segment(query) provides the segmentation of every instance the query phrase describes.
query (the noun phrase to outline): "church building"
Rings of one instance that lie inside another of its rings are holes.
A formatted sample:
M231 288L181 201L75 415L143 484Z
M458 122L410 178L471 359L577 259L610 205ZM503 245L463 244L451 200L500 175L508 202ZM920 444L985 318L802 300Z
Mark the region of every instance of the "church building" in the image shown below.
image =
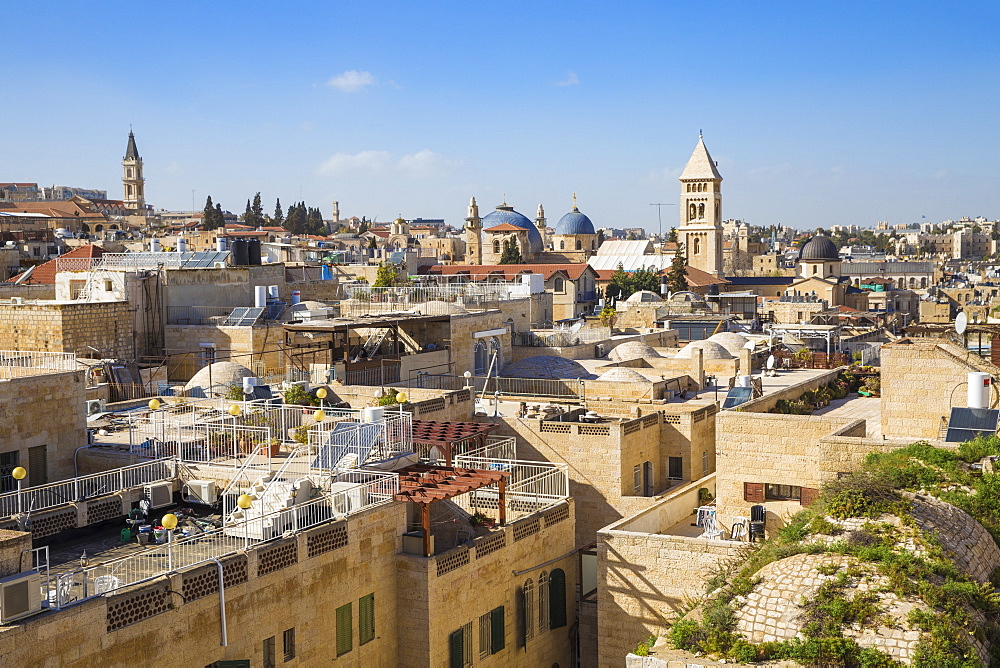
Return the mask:
M553 264L586 262L597 250L597 237L595 228L589 217L579 211L574 194L574 205L571 211L561 217L549 242L546 238L547 225L543 206L539 205L534 223L505 202L483 217L479 217L479 208L474 196L470 201L465 229L466 237L466 263L471 264L499 265L506 244L513 243L517 246L523 263L548 263Z
M688 265L718 277L723 275L723 246L721 176L703 141L700 133L698 142L679 180L681 185L680 210L680 226L678 230L678 240L683 246Z

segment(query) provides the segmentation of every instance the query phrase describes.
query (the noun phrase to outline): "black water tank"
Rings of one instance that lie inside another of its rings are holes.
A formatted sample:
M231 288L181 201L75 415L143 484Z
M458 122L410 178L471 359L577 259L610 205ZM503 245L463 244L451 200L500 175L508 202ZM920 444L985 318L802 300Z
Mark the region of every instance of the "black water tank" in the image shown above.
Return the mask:
M232 260L231 264L234 266L245 266L249 264L249 259L247 241L243 239L236 238L231 240L231 256Z
M248 265L262 265L261 256L261 243L259 239L254 238L247 240L248 256Z

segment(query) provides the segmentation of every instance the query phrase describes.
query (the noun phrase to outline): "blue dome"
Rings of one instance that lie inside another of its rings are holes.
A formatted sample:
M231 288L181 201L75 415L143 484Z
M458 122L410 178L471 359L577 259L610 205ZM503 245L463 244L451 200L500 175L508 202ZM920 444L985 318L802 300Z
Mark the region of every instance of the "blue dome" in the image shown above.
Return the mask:
M483 229L488 229L505 223L510 224L528 231L529 246L532 253L540 253L543 249L543 244L541 236L537 228L531 220L506 205L501 205L482 218Z
M566 214L559 220L555 228L555 235L567 235L584 234L591 235L595 234L595 229L590 219L584 214L574 207L573 211Z

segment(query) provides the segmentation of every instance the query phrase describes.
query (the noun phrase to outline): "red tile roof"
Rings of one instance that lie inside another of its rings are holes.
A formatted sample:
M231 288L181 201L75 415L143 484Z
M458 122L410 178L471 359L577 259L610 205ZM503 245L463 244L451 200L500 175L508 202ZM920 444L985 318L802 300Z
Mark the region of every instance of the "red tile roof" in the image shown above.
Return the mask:
M32 274L26 282L29 284L41 284L54 285L56 281L56 263L59 258L57 258L36 266ZM88 244L77 248L58 257L61 258L97 258L102 256L105 252L103 248L92 244ZM23 273L11 278L10 281L16 281Z
M520 264L498 265L435 265L428 268L425 273L435 275L454 275L465 274L474 275L503 274L508 281L520 274L542 274L546 280L559 271L563 273L570 279L575 280L579 278L589 269L593 271L586 263L568 263L564 264Z
M494 225L484 231L488 232L527 232L526 228L519 227L509 223L500 223L502 224Z

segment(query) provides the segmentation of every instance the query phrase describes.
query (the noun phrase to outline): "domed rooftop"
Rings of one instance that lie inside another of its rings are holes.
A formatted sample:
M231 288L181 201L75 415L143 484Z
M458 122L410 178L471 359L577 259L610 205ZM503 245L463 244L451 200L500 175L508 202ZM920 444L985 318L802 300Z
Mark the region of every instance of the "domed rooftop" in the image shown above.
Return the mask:
M714 341L706 340L690 342L677 353L674 359L691 359L695 350L700 349L703 351L703 360L720 360L731 359L735 357L725 347Z
M830 238L822 235L818 235L809 240L802 248L798 259L803 260L823 261L838 260L839 256L837 248Z
M614 347L607 356L613 361L620 362L643 358L655 358L662 357L651 346L644 342L640 341L630 341Z
M624 367L617 367L607 371L596 379L602 381L640 383L646 383L650 382L647 378L640 373L632 369Z
M719 344L735 357L739 356L740 352L749 340L742 335L734 332L721 332L711 336L707 339Z
M309 311L329 308L328 305L319 301L307 300L291 305L290 310L294 312L301 311Z
M510 363L503 367L501 375L505 377L522 378L555 379L592 379L593 377L585 368L576 361L554 356L534 356Z
M654 292L647 290L640 290L629 296L625 301L628 303L654 303L663 302L662 297Z
M425 303L419 310L425 315L436 316L458 314L464 314L470 312L464 307L457 303L451 303L440 300L432 300Z
M517 212L510 206L504 203L482 218L483 229L488 229L506 223L527 230L529 242L530 251L534 253L541 252L543 244L539 231L533 223L525 216Z
M186 392L200 387L207 397L225 393L232 385L237 384L242 388L242 379L246 377L255 377L254 373L242 365L229 361L223 361L214 363L199 370L183 387Z
M675 303L704 304L705 302L704 298L696 293L688 291L680 291L672 294L670 297L669 301Z
M562 216L555 227L554 235L570 235L583 234L592 235L596 233L593 224L587 215L581 213L575 205L572 211Z

